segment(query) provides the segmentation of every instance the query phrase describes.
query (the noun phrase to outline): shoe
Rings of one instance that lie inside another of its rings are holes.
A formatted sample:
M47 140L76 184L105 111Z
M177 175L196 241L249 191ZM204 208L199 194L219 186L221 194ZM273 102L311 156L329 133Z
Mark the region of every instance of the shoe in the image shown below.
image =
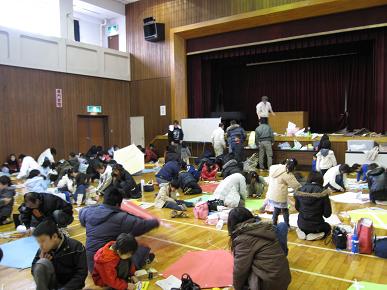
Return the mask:
M171 213L171 217L174 218L188 218L188 216L185 212L181 211L179 211L173 210Z
M297 227L296 231L298 238L298 239L303 240L307 239L306 238L306 234L298 228Z
M184 190L184 194L189 195L191 193L192 189L193 188L188 188L185 192Z
M180 204L182 205L179 205L183 211L187 211L187 206L184 204Z
M9 224L13 222L12 218L8 217L8 218L1 222L1 225L4 225Z
M311 241L317 240L321 240L323 237L324 239L325 233L323 232L319 233L311 233L306 236L306 240Z
M70 233L69 235L67 228L60 228L58 229L59 233L60 233L64 236L69 238L70 237Z

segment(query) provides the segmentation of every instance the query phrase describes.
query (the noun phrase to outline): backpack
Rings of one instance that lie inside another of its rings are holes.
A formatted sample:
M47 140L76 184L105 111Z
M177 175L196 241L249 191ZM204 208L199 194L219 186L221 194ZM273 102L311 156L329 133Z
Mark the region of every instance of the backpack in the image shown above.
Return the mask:
M343 229L339 227L335 227L333 230L332 235L332 241L336 248L336 249L340 249L343 250L347 248L347 232Z
M254 171L255 171L259 160L259 156L258 153L254 153L253 155L248 158L244 163L243 161L243 171L247 172Z
M182 283L180 287L180 290L201 290L200 286L192 280L192 278L187 274L183 274L181 279Z
M207 217L209 213L208 203L206 202L201 202L196 204L193 210L194 214L194 217L198 219L203 219L204 221Z
M387 259L387 238L382 238L380 239L376 239L375 242L375 249L374 247L375 254L376 256Z
M207 202L209 211L211 212L212 211L216 211L214 212L218 211L217 207L220 206L224 206L224 204L223 200L216 199L214 200L210 200Z
M372 220L365 218L363 218L358 221L357 230L359 241L359 252L363 254L371 254L373 249L373 236L374 238L373 229L373 224Z

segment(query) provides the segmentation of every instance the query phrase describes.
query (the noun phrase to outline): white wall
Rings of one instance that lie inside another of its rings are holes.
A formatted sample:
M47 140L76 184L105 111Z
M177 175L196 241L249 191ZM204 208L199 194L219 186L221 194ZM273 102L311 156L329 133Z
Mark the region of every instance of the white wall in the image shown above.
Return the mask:
M47 37L6 28L0 26L0 64L46 70L63 72L100 77L124 80L130 80L130 55L116 50L106 49L97 46L80 43L63 38Z
M125 6L124 4L114 0L81 0L88 3L102 8L108 10L112 11L121 15L125 15Z
M60 37L72 40L74 40L74 34L73 13L73 0L59 0L60 18Z
M80 33L80 42L85 43L101 46L102 46L101 39L101 26L103 23L103 21L97 18L75 12L74 13L74 19L78 20L79 21ZM104 29L102 27L102 38Z
M107 30L108 27L114 25L118 25L119 45L119 50L123 52L126 52L126 25L125 16L115 18L107 20L107 24L104 30L105 35L104 39L104 43L103 45L104 47L108 47L108 37L110 36Z

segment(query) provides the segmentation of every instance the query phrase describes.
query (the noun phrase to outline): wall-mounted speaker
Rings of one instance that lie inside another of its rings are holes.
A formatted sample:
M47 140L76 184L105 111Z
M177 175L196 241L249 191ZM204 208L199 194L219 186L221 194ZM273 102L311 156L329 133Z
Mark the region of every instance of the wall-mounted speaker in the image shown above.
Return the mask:
M165 24L163 23L157 23L155 19L153 17L149 17L144 19L144 37L146 41L154 42L163 41L165 38Z

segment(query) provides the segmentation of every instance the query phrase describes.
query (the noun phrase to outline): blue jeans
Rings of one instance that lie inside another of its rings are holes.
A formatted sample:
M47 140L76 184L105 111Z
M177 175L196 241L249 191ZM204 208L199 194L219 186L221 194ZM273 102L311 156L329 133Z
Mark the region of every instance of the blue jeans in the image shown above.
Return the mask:
M284 252L287 257L288 254L287 240L288 234L288 227L285 222L280 222L275 228L276 234L279 241L280 245Z
M169 181L156 176L156 180L159 185L167 183L169 183Z
M78 185L75 192L73 196L75 202L77 202L77 198L79 194L82 194L83 195L82 202L84 202L86 198L86 191L88 186L83 184L79 185Z

